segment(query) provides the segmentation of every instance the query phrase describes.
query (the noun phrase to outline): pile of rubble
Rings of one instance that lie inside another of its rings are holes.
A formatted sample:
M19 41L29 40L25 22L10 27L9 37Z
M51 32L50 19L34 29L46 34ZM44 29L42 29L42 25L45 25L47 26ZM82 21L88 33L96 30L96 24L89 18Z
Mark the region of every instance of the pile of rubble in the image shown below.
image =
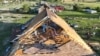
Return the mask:
M44 8L42 12L41 12L30 22L28 27L27 28L19 37L14 39L14 42L17 38L18 40L17 42L19 43L15 46L19 45L18 50L17 48L14 52L13 50L12 53L8 56L95 56L93 51L81 38L66 22L54 13L47 8L49 7L45 6L43 7L48 7L46 8Z

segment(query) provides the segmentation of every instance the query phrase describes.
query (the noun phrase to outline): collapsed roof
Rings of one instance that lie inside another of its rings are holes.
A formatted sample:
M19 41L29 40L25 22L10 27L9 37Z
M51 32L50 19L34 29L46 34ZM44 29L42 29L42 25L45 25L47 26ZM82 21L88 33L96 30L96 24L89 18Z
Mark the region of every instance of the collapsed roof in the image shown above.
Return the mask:
M13 49L9 56L17 56L19 55L15 53L20 53L20 56L31 56L34 54L28 54L30 55L26 54L22 54L23 52L22 51L24 50L20 49L19 50L19 46L23 38L27 38L28 37L42 25L46 22L44 21L50 20L62 28L67 34L71 40L71 42L65 44L58 49L61 49L61 52L54 54L42 54L44 55L40 54L40 55L39 54L35 56L81 56L83 56L81 55L86 56L84 55L94 54L93 50L83 41L85 40L81 40L83 39L77 34L75 30L68 25L67 22L66 22L60 17L53 12L51 11L47 8L44 8L46 9L42 9L44 10L37 15L36 16L33 20L30 20L32 21L27 24L25 25L27 25L27 29L19 36L14 39L13 41L16 41L14 40L18 39L18 41L14 43L16 43L14 47L11 49ZM29 48L33 51L35 51L33 47L33 49ZM82 52L82 54L79 50L78 52L78 49L82 51ZM76 54L80 54L79 55L75 55ZM75 44L76 46L74 49ZM81 50L85 50L83 51ZM71 54L75 54L73 55ZM92 56L94 55L90 55ZM70 49L71 48L73 49ZM85 52L87 53L84 53ZM17 55L14 55L15 54Z

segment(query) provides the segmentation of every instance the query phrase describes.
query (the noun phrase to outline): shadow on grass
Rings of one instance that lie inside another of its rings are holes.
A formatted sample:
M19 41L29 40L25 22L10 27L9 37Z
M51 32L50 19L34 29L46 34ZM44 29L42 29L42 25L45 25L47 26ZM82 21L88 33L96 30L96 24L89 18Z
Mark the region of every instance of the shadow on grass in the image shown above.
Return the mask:
M2 22L0 20L0 33L1 31L0 36L0 45L1 43L0 48L0 56L4 56L5 54L9 52L10 51L6 51L10 48L9 47L13 46L11 44L10 46L10 41L16 37L16 35L23 33L22 32L21 28L21 27L26 25L30 23L34 17L29 20L25 20L24 23L19 22L18 24L18 22L14 22L10 23ZM15 29L16 31L16 29L21 30L21 31L20 31L16 33ZM5 12L1 12L3 13L7 13L7 11L3 11ZM5 45L2 43L6 42L6 44ZM4 40L7 39L9 41ZM9 13L9 12L8 11L8 13ZM20 13L19 12L19 14L20 14ZM26 18L26 17L25 16L25 18ZM20 20L19 19L19 21L20 21Z
M18 27L22 24L16 23L10 23L0 22L0 56L4 56L2 55L5 54L8 52L7 49L9 47L9 43L11 42L9 42L12 37L12 34L15 34L11 32L13 31L11 30Z
M9 13L20 14L28 14L33 15L34 14L38 14L38 12L25 12L27 13L23 12L16 11L4 10L0 10L0 13Z
M96 35L91 37L90 40L92 41L96 41L100 42L100 29L99 29L97 30L96 31Z

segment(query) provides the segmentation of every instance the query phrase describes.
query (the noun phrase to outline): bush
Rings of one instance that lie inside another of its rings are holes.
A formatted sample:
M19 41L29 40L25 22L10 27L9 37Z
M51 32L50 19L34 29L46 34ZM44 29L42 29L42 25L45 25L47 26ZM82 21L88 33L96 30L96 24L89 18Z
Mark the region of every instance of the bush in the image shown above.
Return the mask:
M73 4L73 10L76 11L81 11L81 7L80 9L79 5L75 4L74 6Z
M92 9L90 7L86 7L83 9Z
M24 4L22 8L23 12L22 10L23 13L28 13L30 9L30 5L26 4Z
M99 13L100 11L100 7L97 7L96 9Z

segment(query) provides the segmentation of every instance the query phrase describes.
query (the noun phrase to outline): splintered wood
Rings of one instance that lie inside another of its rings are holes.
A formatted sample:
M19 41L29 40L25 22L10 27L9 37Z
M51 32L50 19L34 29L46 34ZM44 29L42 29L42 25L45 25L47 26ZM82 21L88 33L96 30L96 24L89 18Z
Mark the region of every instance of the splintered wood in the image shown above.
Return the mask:
M19 43L22 44L34 44L35 40L31 34L30 36L23 38L20 39Z
M14 55L15 56L23 56L23 51L22 50L24 49L19 49L19 51L18 49Z
M55 38L55 42L58 44L63 44L70 41L70 39L68 35L65 33L67 32L61 31L61 35L56 36Z
M23 38L21 38L19 42L20 42L20 45L21 43L24 47L16 51L15 56L18 56L16 55L21 56L34 56L32 55L37 56L67 56L65 55L70 56L80 56L84 55L83 56L92 54L89 52L85 49L70 39L70 38L64 30L63 30L61 31L60 31L59 35L57 35L52 39L53 38L49 39L45 39L47 40L41 42L42 39L43 41L42 37L40 40L38 40L37 44L36 41L37 40L35 36L31 34L30 36ZM25 46L25 45L27 45L28 43L28 46L30 47ZM29 46L30 45L31 43L31 46ZM94 55L90 55L92 56ZM43 35L44 37L44 34Z
M48 39L50 40L48 40L43 43L47 46L51 45L56 44L55 41Z
M71 41L69 42L64 45L60 47L56 50L40 49L35 47L31 47L25 50L24 49L22 53L22 50L18 50L16 53L17 56L95 56L89 52L74 42L72 41Z

